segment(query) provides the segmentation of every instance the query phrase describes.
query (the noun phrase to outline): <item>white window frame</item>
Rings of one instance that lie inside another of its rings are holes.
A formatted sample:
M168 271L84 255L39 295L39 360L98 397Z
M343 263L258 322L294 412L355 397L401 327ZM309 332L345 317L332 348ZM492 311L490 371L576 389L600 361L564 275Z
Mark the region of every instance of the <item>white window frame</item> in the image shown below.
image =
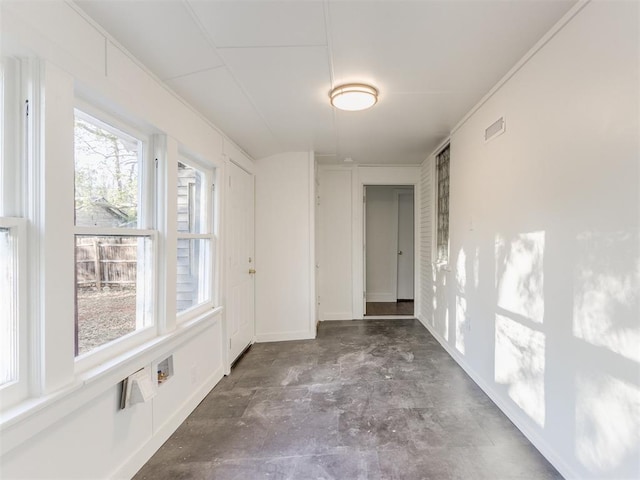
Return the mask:
M26 296L28 283L27 244L27 221L24 217L25 204L24 193L24 159L26 155L25 145L27 123L22 106L23 89L22 72L23 65L19 59L3 57L0 63L0 115L2 119L0 133L0 228L8 229L11 240L13 277L14 281L10 309L17 330L13 342L16 354L14 358L16 379L0 387L0 404L2 408L9 407L28 397L31 383L29 364L30 347L30 337Z
M155 163L152 157L153 148L151 136L81 100L77 100L74 111L74 119L77 116L108 130L117 130L118 134L127 135L142 142L142 156L139 168L139 187L138 228L112 228L81 226L74 225L74 246L77 236L114 236L147 238L151 246L145 253L145 267L151 268L151 272L138 277L138 287L144 291L146 308L145 317L149 320L145 326L137 326L136 330L81 354L75 356L75 367L76 373L82 372L121 355L150 340L158 335L160 324L158 317L158 277L159 273L158 231L154 227L157 222L157 208L155 204L155 197L157 185ZM76 286L74 277L74 299ZM75 206L71 214L75 214ZM150 279L147 283L142 279Z
M26 300L27 288L27 255L26 251L27 241L27 222L24 218L10 217L0 217L0 228L9 229L13 253L13 275L15 279L13 297L10 306L10 313L14 320L16 328L16 334L13 340L15 349L17 353L14 358L16 373L16 380L0 386L0 405L12 406L28 396L29 390L29 367L28 357L29 353L28 342L27 304ZM5 304L2 308L8 308Z
M179 240L208 240L210 247L206 255L206 264L199 267L206 269L208 284L205 286L209 299L177 313L176 318L178 323L184 322L204 314L216 307L216 291L217 247L217 240L215 224L216 199L215 192L215 178L216 168L208 166L181 152L178 157L178 162L201 172L204 176L203 200L206 210L204 215L205 219L204 233L194 233L178 232L176 222L176 249ZM177 300L177 281L176 283L176 302ZM174 254L177 262L177 250ZM171 201L177 202L177 197Z
M439 268L449 272L450 258L450 200L451 196L450 194L451 156L451 146L448 141L443 147L439 149L433 157L432 175L433 181L433 224L434 226L432 234L432 252L433 264ZM448 222L449 228L447 239L447 259L440 258L438 244L439 222L439 211L440 207L439 200L439 191L438 156L447 149L449 149L449 194L448 192L449 207L448 214L449 218Z

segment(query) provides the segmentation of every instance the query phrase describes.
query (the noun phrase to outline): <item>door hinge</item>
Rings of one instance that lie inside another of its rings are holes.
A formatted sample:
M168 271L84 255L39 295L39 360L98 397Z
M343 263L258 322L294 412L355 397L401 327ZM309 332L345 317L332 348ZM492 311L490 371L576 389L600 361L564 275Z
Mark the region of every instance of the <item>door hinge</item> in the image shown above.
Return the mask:
M232 339L230 337L229 342L229 350L231 350Z
M366 299L366 291L363 291L363 299Z

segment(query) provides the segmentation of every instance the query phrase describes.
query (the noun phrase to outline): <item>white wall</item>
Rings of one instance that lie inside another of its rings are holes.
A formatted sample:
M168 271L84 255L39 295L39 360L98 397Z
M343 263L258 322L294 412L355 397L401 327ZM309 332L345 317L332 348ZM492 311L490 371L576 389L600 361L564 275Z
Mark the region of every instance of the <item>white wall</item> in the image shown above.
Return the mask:
M424 298L436 288L435 309L421 309L421 318L452 354L567 478L627 479L640 477L640 322L639 299L640 150L639 4L635 2L590 2L451 135L450 233L451 271L439 267L434 282L422 286ZM484 144L483 131L501 115L506 117L506 133ZM432 158L423 167L425 185L429 183Z
M307 152L294 152L271 156L256 161L256 291L256 337L258 342L315 338L315 273L314 269L315 255L315 220L315 190L313 153Z
M419 166L364 166L320 165L318 169L319 196L318 251L319 278L318 293L320 297L319 314L320 320L362 319L364 315L363 294L365 284L364 273L364 225L363 218L364 208L363 201L364 185L395 185L414 186L415 200L419 206L421 199L421 192L416 188L420 181L421 170ZM414 229L416 247L420 234L420 218L416 215ZM344 290L352 292L351 305L347 304L344 294ZM351 245L351 252L344 251L346 243ZM413 280L418 284L418 278L416 269ZM340 251L339 256L333 256L336 251ZM348 207L352 208L350 212L344 211ZM342 262L351 262L349 267ZM416 251L416 259L420 258Z
M35 64L42 81L44 132L41 184L36 185L43 207L35 220L34 235L42 244L30 256L45 293L39 300L36 284L29 291L37 342L35 352L43 352L38 361L43 367L39 373L35 360L30 367L36 372L32 398L2 412L0 452L3 478L119 478L132 476L221 378L224 370L223 325L219 309L194 321L177 325L175 314L175 256L161 259L160 298L168 297L158 312L166 320L160 336L100 365L83 370L73 360L73 109L76 96L120 118L125 118L140 129L166 139L166 155L159 161L167 173L173 171L179 147L216 167L222 179L224 172L223 152L236 160L239 150L214 127L165 88L67 2L1 2L2 54L41 59ZM119 381L142 367L153 372L156 362L172 353L174 357L174 376L160 387L153 401L118 411ZM160 197L168 199L165 217L159 220L159 242L169 253L175 243L175 178L170 174L160 176Z
M349 320L353 318L352 271L352 197L353 169L336 167L331 168L323 167L318 170L318 201L317 212L318 218L317 247L319 320Z
M397 261L396 257L397 239L397 205L393 188L386 186L368 186L366 190L366 293L368 302L396 302L396 281Z

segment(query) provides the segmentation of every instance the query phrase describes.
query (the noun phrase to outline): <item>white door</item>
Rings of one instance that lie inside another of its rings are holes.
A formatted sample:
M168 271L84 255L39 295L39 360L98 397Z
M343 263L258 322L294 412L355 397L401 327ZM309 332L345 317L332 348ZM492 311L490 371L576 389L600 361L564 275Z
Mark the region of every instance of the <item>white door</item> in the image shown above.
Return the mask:
M227 201L229 206L228 228L229 226L227 250L229 271L226 312L229 341L229 360L231 364L253 341L255 329L254 289L254 176L231 162L229 162L229 180Z
M414 299L414 197L413 193L400 193L398 196L398 231L397 276L397 299L402 300L410 300Z

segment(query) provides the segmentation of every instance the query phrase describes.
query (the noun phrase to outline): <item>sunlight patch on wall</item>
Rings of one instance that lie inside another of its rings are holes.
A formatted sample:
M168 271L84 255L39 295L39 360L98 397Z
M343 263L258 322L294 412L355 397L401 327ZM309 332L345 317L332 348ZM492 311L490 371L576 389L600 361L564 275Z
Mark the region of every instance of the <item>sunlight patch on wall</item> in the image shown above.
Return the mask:
M574 286L573 335L594 345L604 347L629 359L640 362L640 312L639 301L640 281L640 264L638 260L638 235L626 233L609 233L607 234L583 234L578 237L577 257Z
M463 248L461 249L458 254L456 265L456 274L455 272L457 287L459 292L464 293L466 288L466 255Z
M640 443L640 388L607 375L581 375L576 382L576 455L583 465L596 474L604 474L622 465L626 461L632 461L637 456Z
M509 397L534 421L540 426L544 426L545 418L545 391L544 382L545 360L545 339L544 334L531 329L505 316L496 315L495 336L495 381L506 386Z
M544 318L543 259L545 244L545 231L520 234L511 239L507 239L497 236L495 244L496 272L496 284L498 295L498 306L506 310L523 316L536 323L542 323Z
M465 298L461 296L456 296L456 337L455 342L457 350L464 355L465 353L465 335L469 327L467 317L467 302Z
M467 302L465 296L467 294L466 289L467 278L466 271L466 255L464 249L460 249L457 257L455 274L456 282L456 301L455 324L455 345L457 350L464 355L465 351L465 335L467 328Z
M479 286L479 257L480 255L479 248L476 247L475 251L475 255L473 261L473 266L474 286L477 290Z

